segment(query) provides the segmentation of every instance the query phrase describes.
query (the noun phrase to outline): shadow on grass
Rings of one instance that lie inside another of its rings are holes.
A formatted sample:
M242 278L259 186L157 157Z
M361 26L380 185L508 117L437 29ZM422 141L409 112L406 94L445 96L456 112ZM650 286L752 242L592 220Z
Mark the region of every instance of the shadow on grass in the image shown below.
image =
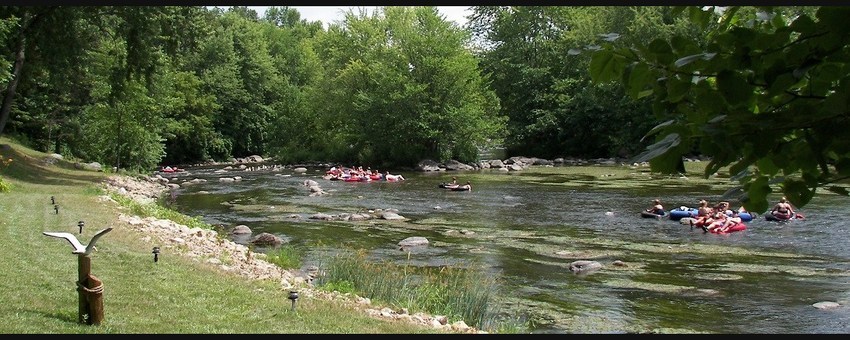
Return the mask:
M0 144L0 154L5 159L13 159L6 167L0 167L0 174L7 178L29 183L53 185L69 185L78 182L92 182L103 178L103 174L87 170L76 169L73 163L63 160L55 159L49 156L39 157L24 153L19 151L16 147L12 147L7 144Z
M25 310L26 312L42 316L46 318L50 318L59 320L70 323L78 324L78 314L75 312L48 312L40 310Z

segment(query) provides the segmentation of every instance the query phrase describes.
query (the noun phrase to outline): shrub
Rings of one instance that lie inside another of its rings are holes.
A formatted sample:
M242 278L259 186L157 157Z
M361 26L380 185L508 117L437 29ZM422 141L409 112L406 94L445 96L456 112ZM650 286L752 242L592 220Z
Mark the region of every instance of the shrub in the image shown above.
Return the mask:
M4 182L4 181L1 175L0 178L0 192L10 192L12 188L10 183ZM9 166L9 164L13 161L12 158L5 158L1 153L0 155L0 166L4 167L4 168Z
M267 261L276 265L284 269L300 268L302 263L302 255L300 250L291 245L283 245L275 250L267 252Z

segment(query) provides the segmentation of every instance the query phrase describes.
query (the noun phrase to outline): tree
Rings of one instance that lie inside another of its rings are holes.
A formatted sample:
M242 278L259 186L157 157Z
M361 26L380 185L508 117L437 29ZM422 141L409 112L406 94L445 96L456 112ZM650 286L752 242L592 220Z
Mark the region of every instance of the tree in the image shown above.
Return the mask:
M654 114L664 121L647 134L657 139L637 160L649 160L653 171L674 172L683 155L695 147L712 159L705 171L706 178L727 165L733 179L738 180L744 193L740 199L748 210L761 213L768 208L767 195L774 191L771 185L779 186L783 194L795 205L803 206L813 198L818 188L823 187L842 195L849 195L845 185L850 173L850 38L850 8L843 7L688 7L679 10L708 33L708 42L702 45L678 35L633 46L619 46L615 40L604 42L600 50L593 52L590 71L596 82L619 81L633 98L652 97Z
M426 158L444 161L455 159L467 162L477 160L479 148L499 139L505 121L498 113L498 99L489 87L488 80L480 71L475 57L465 47L470 35L439 16L436 8L429 6L405 7L397 6L375 11L372 15L347 13L342 25L332 25L316 44L326 73L318 87L315 101L326 105L319 109L326 125L325 131L333 131L332 139L339 148L356 154L357 161L369 164L411 166Z
M669 7L651 6L479 6L474 7L470 27L482 46L480 52L483 70L492 75L494 89L500 98L502 113L509 117L505 147L510 155L531 155L550 158L563 156L596 157L625 156L635 154L648 144L640 143L640 137L656 124L647 100L643 99L634 100L625 96L621 87L608 84L593 84L588 71L590 56L572 51L588 46L596 45L599 35L614 31L623 33L632 42L648 41L646 37L668 37L675 32L693 36L685 21L671 18Z

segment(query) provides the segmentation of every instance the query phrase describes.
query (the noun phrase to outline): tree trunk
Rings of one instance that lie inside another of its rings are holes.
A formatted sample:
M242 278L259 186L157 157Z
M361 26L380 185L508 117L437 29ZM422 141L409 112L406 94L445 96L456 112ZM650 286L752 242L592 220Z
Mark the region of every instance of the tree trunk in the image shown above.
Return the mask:
M18 37L17 48L12 78L10 81L4 97L3 98L2 106L0 106L0 133L1 135L9 118L16 91L16 88L19 82L21 72L25 59L26 39L23 34Z
M27 42L26 38L33 26L37 26L37 22L41 21L44 17L49 15L60 6L50 6L42 10L36 10L35 14L31 13L31 7L26 7L22 14L21 25L17 35L17 42L12 77L5 91L3 98L2 105L0 105L0 135L2 135L6 124L9 119L16 92L16 88L20 80L21 73L25 59L25 51L27 47Z

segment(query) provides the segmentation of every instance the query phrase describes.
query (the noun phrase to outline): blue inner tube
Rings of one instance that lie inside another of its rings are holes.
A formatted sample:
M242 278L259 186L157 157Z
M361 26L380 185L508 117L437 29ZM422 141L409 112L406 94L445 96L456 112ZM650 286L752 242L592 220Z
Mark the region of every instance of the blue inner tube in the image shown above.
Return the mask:
M680 209L682 208L677 208L670 211L670 219L675 220L680 220L683 218L688 217L695 218L698 214L698 209L694 208L688 208L685 210ZM752 221L754 217L752 213L746 212L742 212L737 215L741 218L742 222L747 222ZM727 215L732 216L731 211L727 211Z
M669 214L671 220L681 220L682 218L689 217L696 217L698 213L698 210L694 208L689 208L685 210L680 210L682 209L678 208L670 211Z

